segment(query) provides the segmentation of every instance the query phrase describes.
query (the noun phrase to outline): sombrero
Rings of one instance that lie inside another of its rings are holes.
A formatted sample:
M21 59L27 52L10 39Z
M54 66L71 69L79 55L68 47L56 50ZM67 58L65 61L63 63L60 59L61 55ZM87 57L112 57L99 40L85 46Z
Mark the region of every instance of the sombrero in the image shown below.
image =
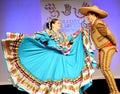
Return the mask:
M98 14L99 18L104 18L108 16L108 13L105 11L98 8L98 6L92 6L90 7L81 7L79 10L80 13L86 16L88 12L94 12Z

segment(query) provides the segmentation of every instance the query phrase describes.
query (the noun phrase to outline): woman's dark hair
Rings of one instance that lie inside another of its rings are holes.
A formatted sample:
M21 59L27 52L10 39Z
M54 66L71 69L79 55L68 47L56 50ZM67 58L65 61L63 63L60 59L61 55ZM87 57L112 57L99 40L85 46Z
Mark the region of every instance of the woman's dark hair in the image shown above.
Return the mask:
M51 31L52 29L52 24L55 24L56 21L58 21L58 19L54 19L50 20L50 21L46 23L46 28L50 29Z
M99 14L95 12L91 11L90 12L89 10L88 15L89 13L96 16L97 17L99 17Z

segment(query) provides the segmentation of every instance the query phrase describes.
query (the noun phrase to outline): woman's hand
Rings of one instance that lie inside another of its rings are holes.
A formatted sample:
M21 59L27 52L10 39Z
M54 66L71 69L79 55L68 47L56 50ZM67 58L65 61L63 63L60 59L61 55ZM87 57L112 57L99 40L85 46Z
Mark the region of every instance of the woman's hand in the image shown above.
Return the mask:
M70 50L61 50L62 53L65 54L65 55L70 53Z
M74 34L73 32L73 37L77 37L81 31L82 30L80 30L76 31Z

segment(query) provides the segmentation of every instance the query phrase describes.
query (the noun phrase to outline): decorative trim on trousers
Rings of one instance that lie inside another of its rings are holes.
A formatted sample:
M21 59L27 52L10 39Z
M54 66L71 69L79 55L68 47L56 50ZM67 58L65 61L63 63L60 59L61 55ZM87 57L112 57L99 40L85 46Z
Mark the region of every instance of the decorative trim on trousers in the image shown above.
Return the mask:
M99 61L101 70L107 82L109 89L109 90L111 93L114 92L118 92L118 88L117 88L115 80L113 75L110 69L111 61L114 54L116 50L115 46L109 46L111 47L106 47L102 48L99 52Z

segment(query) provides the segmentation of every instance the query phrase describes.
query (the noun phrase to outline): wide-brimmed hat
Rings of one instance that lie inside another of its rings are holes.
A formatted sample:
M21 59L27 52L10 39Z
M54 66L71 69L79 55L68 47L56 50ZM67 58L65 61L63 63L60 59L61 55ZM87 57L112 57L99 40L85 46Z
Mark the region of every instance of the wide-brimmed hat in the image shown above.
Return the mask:
M87 13L92 12L93 12L97 13L99 18L104 18L108 16L108 13L105 11L98 8L98 6L91 6L89 7L81 7L79 10L80 13L86 16L87 16Z

